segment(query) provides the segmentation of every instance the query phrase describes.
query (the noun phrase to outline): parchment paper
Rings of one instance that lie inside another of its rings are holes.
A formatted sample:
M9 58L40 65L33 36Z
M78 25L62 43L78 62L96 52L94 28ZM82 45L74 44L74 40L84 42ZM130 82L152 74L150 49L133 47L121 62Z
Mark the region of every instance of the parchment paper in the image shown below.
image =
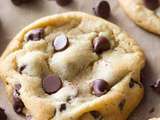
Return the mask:
M134 24L125 14L118 4L117 0L108 0L110 3L112 10L112 14L109 20L117 24L129 33L140 45L143 49L145 53L147 59L147 63L143 74L143 82L145 86L145 96L143 100L136 110L133 113L129 119L130 120L147 120L148 118L155 117L160 117L160 95L156 94L149 86L160 77L160 37L145 31L139 27ZM37 0L37 1L30 4L19 7L14 6L10 1L11 0L0 0L0 53L3 53L2 52L9 42L16 34L17 32L27 25L33 21L45 16L68 11L82 11L88 13L93 14L92 8L93 6L98 0L74 0L74 2L70 5L66 7L61 7L56 4L54 0ZM9 120L22 120L20 117L15 114L12 108L7 99L5 90L4 89L2 85L2 83L0 83L0 107L6 108L6 112L9 117ZM154 106L155 110L155 111L151 113L149 112Z

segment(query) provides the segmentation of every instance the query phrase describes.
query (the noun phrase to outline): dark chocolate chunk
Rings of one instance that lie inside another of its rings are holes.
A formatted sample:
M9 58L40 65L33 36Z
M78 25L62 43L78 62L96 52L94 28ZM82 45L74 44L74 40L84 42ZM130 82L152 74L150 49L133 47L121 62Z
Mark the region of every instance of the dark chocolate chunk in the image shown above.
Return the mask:
M57 51L61 51L67 48L69 44L68 38L63 34L62 34L58 36L57 36L53 42L52 44L56 52Z
M7 120L7 116L4 109L0 108L0 120Z
M26 35L27 42L28 41L39 41L39 40L44 38L44 29L43 28L39 28L28 32Z
M126 101L126 99L122 99L118 106L120 107L118 108L122 111L124 108Z
M156 92L160 94L160 79L158 80L152 85L151 86L152 89Z
M110 49L110 43L108 39L105 37L101 36L96 38L93 40L93 48L94 52L96 52L98 54L102 53L102 52Z
M13 105L14 111L18 114L22 115L23 113L23 108L25 107L22 101L19 97L14 97L13 101Z
M25 3L31 2L33 0L11 0L13 4L17 6L21 5Z
M72 1L73 0L56 0L56 1L58 5L63 6L69 5Z
M96 120L102 120L103 118L103 117L100 112L96 111L91 111L90 113L95 119Z
M48 94L52 94L57 92L62 86L62 82L60 78L58 76L54 75L50 75L46 77L45 77L42 82L42 86L44 91Z
M59 111L62 112L66 110L66 104L64 103L60 105Z
M26 65L22 65L19 69L19 73L22 74L22 72L26 67Z
M159 1L160 0L144 0L144 2L147 8L152 9L150 10L154 10L158 8L160 4Z
M98 2L96 6L93 8L95 15L96 15L105 19L107 19L110 15L110 10L111 12L110 7L110 6L108 2L106 1L101 1L99 2Z
M109 85L105 80L101 79L96 79L98 80L93 81L93 85L92 88L93 94L99 97L103 95L109 91L110 89Z

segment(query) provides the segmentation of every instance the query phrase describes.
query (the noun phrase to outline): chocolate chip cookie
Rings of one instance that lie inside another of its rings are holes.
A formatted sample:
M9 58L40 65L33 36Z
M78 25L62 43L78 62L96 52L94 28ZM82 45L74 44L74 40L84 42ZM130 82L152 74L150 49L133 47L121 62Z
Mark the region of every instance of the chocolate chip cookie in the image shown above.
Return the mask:
M129 17L138 25L147 30L156 34L160 35L160 1L158 0L119 0L119 2L122 7Z
M15 112L20 115L26 117L27 120L126 120L130 114L140 102L143 96L143 86L140 81L140 71L144 66L145 60L143 52L134 40L124 31L115 25L103 19L80 12L70 12L46 17L41 19L22 29L10 43L2 55L0 61L0 75L4 83Z

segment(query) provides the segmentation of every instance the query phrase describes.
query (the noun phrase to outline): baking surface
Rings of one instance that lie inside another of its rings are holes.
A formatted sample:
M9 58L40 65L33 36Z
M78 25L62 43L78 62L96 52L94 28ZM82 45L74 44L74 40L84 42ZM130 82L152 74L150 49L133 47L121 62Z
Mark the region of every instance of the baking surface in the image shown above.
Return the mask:
M143 72L143 82L145 86L145 95L143 100L141 103L133 113L129 119L130 120L146 120L149 118L156 117L160 117L160 112L159 114L160 108L160 95L156 94L150 87L151 84L159 78L160 78L160 42L160 37L153 34L145 31L134 24L126 15L120 7L117 1L118 0L108 0L110 3L112 10L111 16L109 20L123 28L126 31L137 41L144 51L146 56L147 61L146 66ZM9 42L16 34L19 31L24 27L29 24L35 20L42 17L58 13L69 11L82 11L88 13L93 14L92 8L93 6L98 0L74 0L74 2L68 6L63 8L57 5L54 0L37 0L36 2L18 7L14 6L10 1L11 0L0 0L0 37L1 35L0 42L0 50L1 54L2 52ZM24 120L17 116L12 109L12 107L9 103L6 96L6 93L3 86L1 82L0 83L0 107L5 108L6 110L7 115L9 116L9 120ZM151 108L155 108L154 112L150 113Z

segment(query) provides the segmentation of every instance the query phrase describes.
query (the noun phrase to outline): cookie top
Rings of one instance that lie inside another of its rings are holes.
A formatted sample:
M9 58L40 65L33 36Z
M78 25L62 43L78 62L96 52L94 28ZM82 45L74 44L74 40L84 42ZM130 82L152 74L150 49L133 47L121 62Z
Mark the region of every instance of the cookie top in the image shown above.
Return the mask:
M139 103L143 96L143 86L140 81L140 72L144 65L145 60L143 52L134 40L128 36L125 32L115 25L100 18L79 12L71 12L45 17L35 22L20 31L7 47L0 59L0 75L6 86L10 98L13 104L14 109L17 114L24 115L29 119L36 120L92 120L96 119L101 120L101 119L108 120L125 120L128 116Z
M119 0L119 2L122 7L129 17L137 24L143 28L147 30L156 34L160 35L160 4L158 0Z

